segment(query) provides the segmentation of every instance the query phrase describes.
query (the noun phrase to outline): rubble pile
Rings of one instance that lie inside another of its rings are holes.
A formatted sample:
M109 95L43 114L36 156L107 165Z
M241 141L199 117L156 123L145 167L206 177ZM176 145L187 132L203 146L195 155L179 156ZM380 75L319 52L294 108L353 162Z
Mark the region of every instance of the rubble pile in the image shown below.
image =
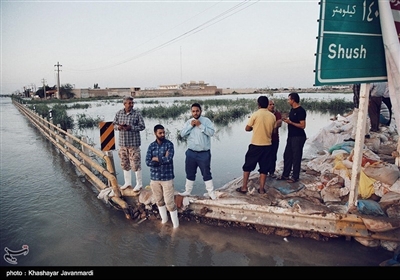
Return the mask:
M336 203L342 203L347 201L351 183L351 175L353 164L354 141L343 141L349 138L352 130L352 115L346 117L339 116L332 123L324 128L316 135L312 138L308 140L308 148L312 147L313 151L304 152L309 158L304 160L302 167L305 172L311 174L315 175L317 180L311 183L304 185L307 189L320 192L321 198L325 204L333 205ZM358 191L358 201L369 200L377 202L381 209L378 206L374 212L363 213L377 216L382 215L392 218L396 218L400 219L400 172L399 168L395 163L395 158L397 146L399 142L399 136L395 128L393 121L391 126L381 126L379 132L370 132L369 138L365 138Z

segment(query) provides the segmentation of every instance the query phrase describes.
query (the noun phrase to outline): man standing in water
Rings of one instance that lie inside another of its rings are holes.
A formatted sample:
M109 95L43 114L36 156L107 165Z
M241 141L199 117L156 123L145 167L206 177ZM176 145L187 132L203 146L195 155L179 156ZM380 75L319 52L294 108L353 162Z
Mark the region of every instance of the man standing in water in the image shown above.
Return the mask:
M180 133L181 137L187 137L187 142L188 148L186 152L185 168L186 174L185 192L184 192L179 195L186 196L190 195L193 188L197 170L198 167L202 174L206 189L208 193L205 193L212 199L216 199L211 172L211 137L215 134L214 126L210 119L201 115L202 111L201 107L199 103L195 103L191 105L191 111L192 117L185 124Z
M134 191L139 191L142 187L141 153L140 148L141 142L140 131L145 130L145 124L141 115L138 111L133 109L134 104L132 96L128 96L123 98L124 109L119 110L116 114L113 122L115 130L119 131L119 144L120 148L118 154L119 155L124 175L124 185L121 186L121 190L131 186L131 170L135 171L136 181L136 186L134 187Z
M149 145L146 155L146 165L150 167L150 179L151 177L150 186L163 223L164 225L168 220L167 209L170 213L174 229L175 228L179 227L178 213L174 198L174 168L173 164L174 150L174 146L172 142L165 138L165 129L160 123L154 127L154 133L157 139Z
M303 150L304 145L306 141L306 135L305 131L306 123L306 112L304 108L300 104L300 98L298 93L293 92L288 95L288 102L291 107L288 118L283 119L283 123L284 122L288 124L288 132L287 141L283 157L284 161L284 165L283 172L281 176L278 180L287 180L287 182L292 183L296 182L299 180ZM289 176L291 171L293 172L291 179Z

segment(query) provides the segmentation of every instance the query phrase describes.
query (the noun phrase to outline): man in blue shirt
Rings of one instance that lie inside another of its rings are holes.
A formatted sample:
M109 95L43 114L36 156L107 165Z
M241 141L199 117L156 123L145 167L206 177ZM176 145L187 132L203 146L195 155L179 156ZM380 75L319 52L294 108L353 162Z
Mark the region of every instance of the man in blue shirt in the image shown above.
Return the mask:
M155 141L149 144L146 156L146 165L150 167L150 186L162 219L162 224L165 224L168 220L167 209L170 213L174 229L179 226L178 215L174 197L174 182L173 184L174 174L173 160L174 154L174 147L173 143L165 138L165 132L164 128L161 124L157 124L154 128L154 133L156 137Z
M124 173L124 185L119 188L124 189L131 186L131 170L135 171L136 181L136 186L134 187L134 191L139 191L142 187L141 155L140 147L141 143L140 132L145 129L145 124L141 115L138 111L133 109L134 104L132 96L123 97L124 108L118 111L115 116L113 122L115 130L119 131L119 146L120 148L118 154L120 158L122 169Z
M212 199L216 199L212 178L210 164L211 166L211 155L210 151L211 147L211 137L215 134L214 126L210 119L201 115L202 112L200 104L195 103L191 105L191 111L192 117L185 124L180 133L181 137L187 137L187 142L188 148L185 154L186 154L185 166L186 176L185 192L181 193L182 196L187 196L191 194L196 176L197 168L199 168L202 174L205 184L208 196Z

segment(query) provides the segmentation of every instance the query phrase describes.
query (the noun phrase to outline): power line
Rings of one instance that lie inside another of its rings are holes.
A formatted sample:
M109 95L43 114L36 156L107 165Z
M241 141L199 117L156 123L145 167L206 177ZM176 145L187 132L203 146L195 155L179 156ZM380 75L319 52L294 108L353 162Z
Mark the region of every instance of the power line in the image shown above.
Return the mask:
M88 69L83 69L79 70L69 69L67 70L74 71L87 71L102 70L110 68L121 65L136 59L140 58L165 47L177 41L181 40L199 32L237 13L255 4L261 0L256 1L246 0L223 12L209 20L186 32L172 39L153 48L143 52L137 55L119 62L105 66L96 68ZM181 25L182 23L178 25L177 26ZM247 5L243 7L243 5ZM156 36L158 37L162 35Z

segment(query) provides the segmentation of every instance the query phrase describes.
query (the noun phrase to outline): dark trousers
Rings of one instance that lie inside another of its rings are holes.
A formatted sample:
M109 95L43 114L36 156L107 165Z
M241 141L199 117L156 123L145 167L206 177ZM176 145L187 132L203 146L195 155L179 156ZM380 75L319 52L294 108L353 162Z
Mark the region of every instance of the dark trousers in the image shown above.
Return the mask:
M391 101L389 97L383 97L382 100L383 104L384 102L385 104L388 108L389 112L389 121L385 124L389 126L391 122L392 116L392 106Z
M277 141L272 141L271 149L270 154L270 167L269 172L270 174L274 174L276 168L277 154L279 147L279 140L275 140Z
M186 177L188 180L195 181L197 170L197 168L199 168L203 177L203 181L208 181L212 179L211 168L210 169L211 161L211 155L210 151L208 151L196 152L189 149L186 152L185 169L186 173Z
M382 97L377 97L371 96L369 100L368 112L370 119L371 124L371 128L370 131L375 132L379 131L379 126L380 112L382 100Z
M289 177L291 171L293 172L292 177L295 179L299 179L303 149L306 140L306 136L298 136L294 137L288 137L283 157L284 159L284 167L282 177Z
M259 167L258 172L263 174L267 174L270 169L270 154L271 148L270 150L271 145L267 146L259 146L251 144L250 144L247 151L245 155L245 162L243 166L242 165L242 170L245 172L250 172L254 170L258 163Z

